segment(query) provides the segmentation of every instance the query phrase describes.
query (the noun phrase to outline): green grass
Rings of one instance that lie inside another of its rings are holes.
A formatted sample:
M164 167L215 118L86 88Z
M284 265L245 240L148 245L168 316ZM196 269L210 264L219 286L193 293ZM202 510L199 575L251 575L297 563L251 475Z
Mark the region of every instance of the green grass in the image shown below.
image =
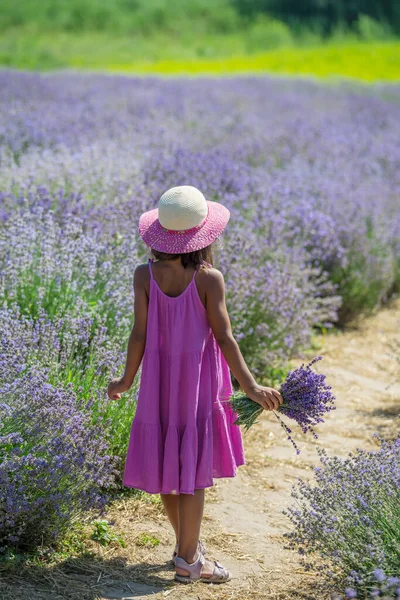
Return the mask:
M160 540L156 537L149 534L145 532L142 532L136 539L135 541L136 545L144 547L154 547L160 544Z
M347 37L323 44L317 40L300 45L286 41L283 47L260 52L254 40L238 34L218 36L214 35L195 36L183 33L175 39L160 33L150 37L138 36L116 36L108 33L84 32L80 34L64 32L40 32L28 29L14 29L6 32L0 39L0 64L8 67L32 70L47 70L67 68L137 74L190 75L257 73L268 73L325 77L345 77L359 79L367 82L379 80L400 81L400 41L376 42L365 42Z

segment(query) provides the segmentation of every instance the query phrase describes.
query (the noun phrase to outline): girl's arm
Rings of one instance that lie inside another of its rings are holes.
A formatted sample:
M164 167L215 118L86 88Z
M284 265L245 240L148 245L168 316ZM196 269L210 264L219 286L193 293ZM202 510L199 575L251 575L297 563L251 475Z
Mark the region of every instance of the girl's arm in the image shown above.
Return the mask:
M125 370L122 379L128 387L128 390L132 385L142 360L145 348L146 339L148 308L148 298L144 283L146 275L147 265L139 265L135 270L133 279L134 297L134 324L129 338Z
M120 394L130 389L142 360L145 348L146 339L148 308L148 303L149 299L144 284L146 277L146 269L147 265L140 265L135 269L133 278L134 298L134 324L129 338L128 345L125 369L123 376L119 379L115 380L108 385L108 394L110 398L115 399L120 398Z
M206 294L206 307L208 320L216 340L223 354L230 369L236 378L246 395L261 405L267 410L277 409L279 405L283 400L281 394L276 389L258 385L247 366L245 361L242 355L238 344L233 336L229 316L227 310L225 299L225 285L222 273L218 269L213 269L207 279Z

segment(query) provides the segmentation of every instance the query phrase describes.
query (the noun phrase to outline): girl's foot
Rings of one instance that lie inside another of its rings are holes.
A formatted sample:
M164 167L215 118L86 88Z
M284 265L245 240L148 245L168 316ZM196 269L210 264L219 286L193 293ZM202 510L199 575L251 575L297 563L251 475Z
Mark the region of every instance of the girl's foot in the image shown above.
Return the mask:
M206 548L201 540L199 540L198 543L198 549L204 556L207 552ZM179 549L178 543L176 543L175 549L173 553L172 560L175 564L175 559L178 553Z
M186 562L182 557L176 555L175 564L175 580L184 583L189 583L200 580L204 582L221 583L229 581L231 577L229 571L222 566L219 562L205 559L202 553L197 550L194 562L190 563Z

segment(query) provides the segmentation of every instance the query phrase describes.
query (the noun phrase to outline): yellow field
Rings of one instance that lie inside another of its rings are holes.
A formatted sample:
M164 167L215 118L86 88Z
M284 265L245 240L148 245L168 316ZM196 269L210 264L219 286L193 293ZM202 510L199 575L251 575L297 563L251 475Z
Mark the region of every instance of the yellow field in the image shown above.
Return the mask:
M150 62L119 63L103 64L102 70L118 72L163 74L167 75L180 74L214 74L253 73L267 72L296 75L308 75L320 77L336 76L354 78L365 81L375 81L379 80L394 81L400 80L400 42L361 44L363 43L327 45L309 48L286 48L260 54L235 56L225 58L186 60L165 60ZM78 60L73 66L84 68L82 62Z

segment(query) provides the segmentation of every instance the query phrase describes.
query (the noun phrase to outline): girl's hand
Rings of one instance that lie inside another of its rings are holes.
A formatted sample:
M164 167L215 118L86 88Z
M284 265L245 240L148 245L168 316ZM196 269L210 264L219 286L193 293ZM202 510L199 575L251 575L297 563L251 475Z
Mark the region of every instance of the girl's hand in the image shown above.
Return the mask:
M120 399L122 393L128 391L130 387L124 381L122 377L121 378L113 380L109 383L107 391L108 397L112 400Z
M246 391L247 396L252 400L257 403L261 405L265 410L278 410L279 405L283 403L283 399L279 391L275 389L270 387L266 387L256 384L256 386Z

